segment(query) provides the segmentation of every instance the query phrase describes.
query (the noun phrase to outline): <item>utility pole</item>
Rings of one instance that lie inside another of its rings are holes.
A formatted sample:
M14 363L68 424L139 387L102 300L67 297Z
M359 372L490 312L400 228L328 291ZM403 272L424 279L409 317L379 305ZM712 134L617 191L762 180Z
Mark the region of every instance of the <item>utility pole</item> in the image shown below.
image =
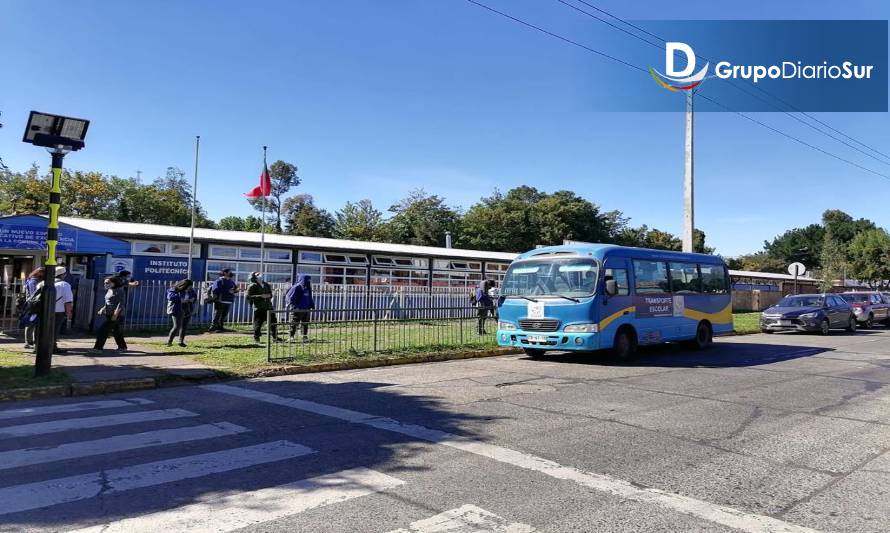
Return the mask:
M687 90L686 95L685 151L684 194L684 222L682 244L682 252L693 252L694 222L694 178L693 133L694 122L693 117L693 90Z

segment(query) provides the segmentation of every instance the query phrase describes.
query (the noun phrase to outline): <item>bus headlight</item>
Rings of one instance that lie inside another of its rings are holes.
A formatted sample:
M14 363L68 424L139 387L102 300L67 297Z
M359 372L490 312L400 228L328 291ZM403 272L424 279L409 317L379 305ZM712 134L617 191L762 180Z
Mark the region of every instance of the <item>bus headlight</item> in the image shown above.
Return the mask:
M498 324L498 329L502 330L513 331L517 329L515 325L513 323L504 321L499 321Z
M569 333L594 333L598 332L598 324L588 323L586 324L576 324L566 325L564 328L564 332Z

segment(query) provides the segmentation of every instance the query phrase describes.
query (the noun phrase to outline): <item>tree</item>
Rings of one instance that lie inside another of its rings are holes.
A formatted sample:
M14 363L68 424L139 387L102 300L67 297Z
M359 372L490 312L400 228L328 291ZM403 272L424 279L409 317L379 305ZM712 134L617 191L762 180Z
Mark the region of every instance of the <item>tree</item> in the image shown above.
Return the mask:
M819 224L812 224L802 228L794 228L773 239L773 242L765 241L764 248L771 257L784 261L786 266L794 262L801 262L809 269L816 269L820 267L821 252L825 236L825 228Z
M236 216L228 216L221 219L218 223L218 228L222 230L235 231L245 231L245 221L242 217Z
M834 286L834 280L845 278L845 274L847 259L847 248L845 244L835 237L832 226L828 226L826 231L820 259L821 267L821 275L820 290L827 292Z
M48 209L49 185L48 180L39 178L39 167L35 164L25 173L5 171L0 172L0 212L11 214L39 214L46 213Z
M715 249L706 245L706 235L704 231L696 228L693 232L693 251L698 253L711 254L715 253Z
M383 222L382 213L373 207L371 200L364 199L356 203L348 202L335 214L336 221L334 228L334 235L339 238L351 240L381 241L383 237Z
M445 242L445 233L450 232L459 238L459 232L461 217L458 211L447 206L441 197L434 195L429 195L422 189L417 189L410 192L408 196L390 207L389 211L395 215L385 223L385 234L389 242L427 246L443 246Z
M293 235L298 235L314 237L332 237L334 232L335 220L333 216L325 210L317 207L312 196L308 194L301 194L285 199L282 209L282 215L286 223L286 233Z
M886 287L890 278L890 237L886 230L877 228L866 230L858 233L849 246L850 264L850 276L867 283L873 288Z
M545 195L531 187L522 186L511 190L506 194L496 190L491 196L482 198L468 210L464 217L460 241L465 248L507 252L518 252L532 249L538 243L537 214L533 205Z
M296 165L280 160L276 160L269 168L269 173L272 186L271 191L271 195L265 199L265 211L274 215L275 226L277 234L282 232L282 216L283 202L282 198L293 188L299 185L301 181L297 174L298 169ZM250 201L254 208L259 211L263 211L263 198L258 198Z
M569 191L557 191L539 199L534 206L538 228L538 242L542 244L561 244L566 239L587 242L608 242L611 236L612 226L612 218L600 213L599 207Z
M64 215L87 218L106 219L113 218L119 193L113 187L113 183L109 178L98 172L89 172L75 171L71 173L66 172L62 182L62 199L60 212Z
M775 258L763 251L750 254L742 255L735 258L731 258L727 259L727 264L730 269L760 272L782 273L786 273L787 269L787 265L784 260Z

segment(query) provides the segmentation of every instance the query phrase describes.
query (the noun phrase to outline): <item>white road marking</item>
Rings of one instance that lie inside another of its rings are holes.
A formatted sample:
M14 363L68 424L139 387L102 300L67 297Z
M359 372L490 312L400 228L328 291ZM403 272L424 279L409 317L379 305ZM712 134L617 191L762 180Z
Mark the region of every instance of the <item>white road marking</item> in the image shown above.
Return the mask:
M0 420L5 420L25 417L76 412L99 409L130 407L138 405L144 405L153 403L152 401L140 398L134 398L125 400L109 400L42 406L4 410L0 411Z
M373 470L356 468L261 490L205 497L201 502L177 508L78 530L70 533L151 533L159 531L192 532L228 532L292 515L308 510L334 504L389 489L404 484L403 481Z
M172 419L176 418L198 416L197 413L181 409L166 409L162 410L145 411L92 417L75 418L5 427L0 428L0 439L8 438L32 436L74 430L103 427L134 423Z
M203 389L283 406L397 433L457 449L525 469L538 472L557 479L566 480L588 488L623 498L655 505L729 527L753 533L811 533L816 531L767 516L750 513L729 507L653 488L644 488L608 475L584 471L533 455L500 446L485 443L419 425L405 424L392 419L295 398L291 398L229 385L204 385Z
M66 443L51 447L40 447L0 452L0 470L64 460L87 457L143 448L228 436L249 431L246 428L225 422L219 423L152 431L111 437L89 441Z
M0 488L0 515L88 499L95 497L195 478L293 458L314 453L312 449L287 441L274 441L256 445L197 455L183 457L33 483Z
M458 508L441 513L430 518L414 522L408 527L392 531L389 533L534 533L535 528L524 524L507 522L508 520L473 505L464 505Z

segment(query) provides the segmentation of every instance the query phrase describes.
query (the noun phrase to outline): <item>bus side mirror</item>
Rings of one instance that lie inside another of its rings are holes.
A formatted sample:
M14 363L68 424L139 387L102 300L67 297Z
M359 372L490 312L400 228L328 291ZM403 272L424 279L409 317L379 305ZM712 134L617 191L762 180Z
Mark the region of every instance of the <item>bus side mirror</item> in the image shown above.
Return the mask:
M606 295L610 296L614 296L618 294L617 284L615 280L606 280L605 285L605 289Z

